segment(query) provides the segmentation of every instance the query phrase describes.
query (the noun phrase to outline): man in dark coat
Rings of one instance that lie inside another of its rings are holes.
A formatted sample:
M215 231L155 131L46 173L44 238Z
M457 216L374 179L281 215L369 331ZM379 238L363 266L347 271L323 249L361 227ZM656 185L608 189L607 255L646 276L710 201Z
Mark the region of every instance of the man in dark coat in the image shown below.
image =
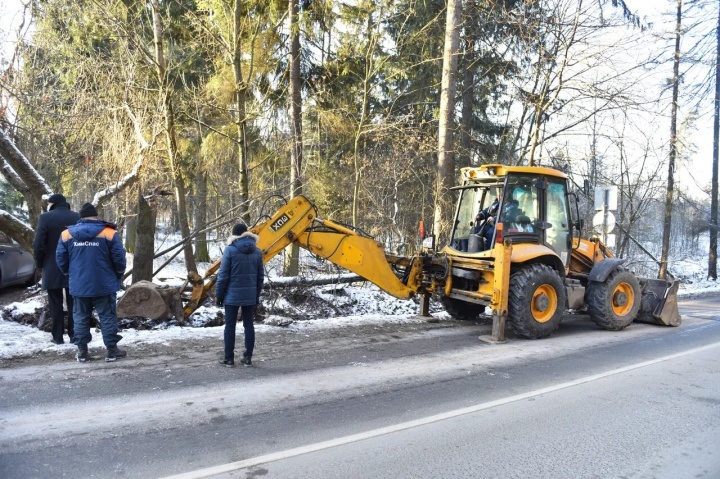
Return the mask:
M81 363L89 359L88 344L92 338L89 326L93 308L97 311L102 331L103 341L107 349L105 360L109 362L126 356L126 351L120 350L116 344L123 338L118 333L118 323L116 313L116 293L120 288L120 281L126 269L126 254L116 225L99 219L96 208L87 202L80 210L80 219L76 225L70 227L62 233L57 249L56 259L58 266L63 273L69 276L69 289L75 300L74 320L75 324L74 344L78 347L76 358Z
M50 318L52 318L52 343L63 344L64 323L63 304L63 291L65 295L68 314L68 324L67 331L71 342L74 335L73 310L73 300L68 288L68 278L59 269L55 260L57 245L62 232L69 226L75 224L80 218L79 214L71 210L64 195L55 193L48 198L48 212L41 214L35 234L33 245L36 264L42 271L42 288L47 290Z
M254 321L255 307L259 304L260 296L264 281L264 269L262 253L256 245L258 237L247 229L246 224L240 223L233 227L232 234L227 241L228 247L224 250L216 285L216 297L218 306L224 306L225 312L224 347L224 358L218 362L226 367L234 367L234 354L236 325L238 314L241 310L245 339L245 350L241 363L250 367L255 341Z

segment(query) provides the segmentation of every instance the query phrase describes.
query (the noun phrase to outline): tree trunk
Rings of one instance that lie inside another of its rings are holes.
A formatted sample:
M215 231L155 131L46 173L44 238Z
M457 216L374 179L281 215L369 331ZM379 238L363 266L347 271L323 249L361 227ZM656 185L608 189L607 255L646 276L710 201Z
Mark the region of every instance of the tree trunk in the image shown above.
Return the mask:
M300 68L300 44L298 18L299 7L298 0L289 0L289 17L291 42L290 43L289 66L290 70L289 75L291 145L290 192L291 197L302 194L303 186L301 174L302 162L302 122ZM289 254L285 268L285 275L290 276L296 276L299 272L299 247L294 243L289 249Z
M238 164L239 175L238 179L240 196L239 200L241 204L239 214L246 223L250 223L249 210L249 161L246 140L247 119L246 110L247 93L248 87L242 73L241 27L242 11L242 0L235 0L233 35L232 61L235 85L236 117Z
M153 273L154 243L156 227L156 211L145 199L141 188L138 188L137 217L134 230L128 229L128 236L135 235L136 246L133 263L132 278L132 284L142 280L151 281Z
M7 211L0 209L0 230L2 231L18 242L22 247L31 253L33 250L34 230L30 228L20 221Z
M666 278L668 266L667 266L669 254L673 199L674 195L674 179L675 161L677 153L677 109L679 86L680 45L681 35L682 5L682 0L677 0L676 30L673 75L673 85L671 115L670 148L669 154L668 177L663 232L661 259L661 263L658 275L660 279Z
M203 171L199 171L196 175L197 205L195 211L195 225L196 229L201 225L207 224L207 176ZM210 260L207 242L207 232L202 232L197 235L196 240L195 254L197 262L209 262Z
M126 200L125 227L125 232L126 232L124 244L125 250L130 253L135 253L136 245L137 212L139 206L134 202L132 201L132 197L128 195Z
M708 279L717 280L717 249L718 227L718 174L719 152L720 118L720 7L718 10L718 21L716 35L716 59L714 113L713 144L713 158L712 177L711 200L710 237L708 271Z
M291 35L290 56L290 95L291 101L290 116L291 138L291 198L303 193L303 185L301 171L303 161L302 150L303 145L302 138L302 116L300 66L300 40L298 20L299 0L289 0L290 31Z
M457 57L458 51L460 22L462 7L462 0L448 0L445 36L439 117L438 167L435 196L434 230L438 245L444 244L448 239L450 233L454 201L451 189L454 185L455 173L455 166L453 150L453 138L455 97L456 91Z
M474 68L470 65L472 52L466 49L465 58L465 64L462 87L463 89L461 96L462 100L462 108L460 128L461 139L460 142L461 146L460 153L458 160L458 165L460 168L470 166L471 162L472 146L472 134L474 115Z
M186 191L180 168L177 161L177 148L174 113L171 90L167 76L166 65L163 49L162 34L162 25L159 11L160 7L159 0L152 0L153 25L156 54L155 58L158 78L164 109L165 129L168 158L174 184L179 226L182 237L188 237L190 233L186 201ZM187 270L193 273L197 273L197 267L194 258L191 241L183 247L184 258Z
M365 136L365 126L369 112L370 90L370 85L373 68L373 58L375 46L375 37L373 33L373 24L372 11L368 15L366 29L368 39L365 51L364 63L363 94L360 116L355 132L353 152L353 163L354 173L353 192L352 215L352 222L353 226L357 227L359 222L359 213L360 195L363 167L363 163L360 152L362 143L364 154Z

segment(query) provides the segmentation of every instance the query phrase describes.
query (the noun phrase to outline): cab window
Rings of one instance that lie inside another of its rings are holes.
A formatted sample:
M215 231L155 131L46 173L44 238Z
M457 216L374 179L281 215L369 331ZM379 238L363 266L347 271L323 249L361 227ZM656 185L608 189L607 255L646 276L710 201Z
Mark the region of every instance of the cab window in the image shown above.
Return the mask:
M534 225L538 219L539 215L539 211L538 190L536 185L537 177L533 176L511 175L508 179L506 190L503 199L503 205L500 217L505 234L512 234L535 233L535 229Z

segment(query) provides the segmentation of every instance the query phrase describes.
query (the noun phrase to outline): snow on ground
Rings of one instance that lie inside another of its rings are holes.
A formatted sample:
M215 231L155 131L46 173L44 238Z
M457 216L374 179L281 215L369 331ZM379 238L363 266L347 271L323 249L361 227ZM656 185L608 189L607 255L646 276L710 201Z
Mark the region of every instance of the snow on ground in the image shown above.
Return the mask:
M51 335L34 327L6 320L0 319L0 359L8 359L33 356L38 353L55 353L62 355L69 351L75 351L76 347L71 344L56 345L50 342ZM255 330L260 334L273 331L286 330L304 332L320 329L340 328L364 325L396 323L419 323L424 322L413 313L388 315L384 314L374 314L347 316L294 322L285 327L266 324L255 324ZM185 340L190 336L195 339L208 338L222 339L224 326L202 327L167 325L161 325L154 329L138 331L134 329L125 329L120 332L123 337L120 346L130 346L140 344L161 344L168 345L175 341ZM37 299L26 303L14 303L6 307L18 315L22 311L31 313L37 308L43 308L43 303ZM90 350L104 351L101 333L91 329L93 338L89 346ZM205 315L216 316L219 308L212 306L199 308L196 315L201 317ZM283 317L267 316L264 322L274 324L284 324ZM238 327L238 332L242 332L242 327ZM448 317L443 312L441 316Z
M294 322L281 315L270 315L265 318L265 324L256 324L256 331L261 334L282 329L300 332L308 332L319 329L340 328L363 325L395 323L420 323L424 321L416 316L417 306L414 302L395 299L371 287L352 287L356 293L350 301L357 301L354 306L359 310L373 310L377 312L327 318L320 318ZM191 336L196 339L205 338L216 338L220 341L223 335L223 326L207 327L196 327L207 322L207 317L217 317L219 308L212 306L205 306L198 309L193 318L197 325L181 326L162 324L151 330L124 329L121 333L123 337L121 346L130 346L140 344L170 344L174 341L181 341ZM73 344L56 345L50 342L50 334L33 327L6 320L0 319L0 359L7 359L32 356L38 353L56 353L60 355L76 349ZM682 285L678 295L680 297L709 292L720 292L720 283L704 280L687 285ZM30 314L44 306L42 301L35 299L20 303L13 303L4 309L11 311L11 315ZM89 346L91 350L104 351L101 334L91 330L93 339ZM448 318L447 313L434 313L435 317ZM385 296L385 301L377 302L378 296ZM289 326L276 326L289 323Z
M307 289L328 307L318 308L317 303L293 302L287 290L274 290L272 285L288 281L280 276L282 269L282 257L276 256L266 266L268 284L263 296L263 304L268 312L263 324L256 324L256 330L260 333L285 329L307 332L314 330L393 322L404 323L424 321L417 317L417 302L396 299L370 284L321 286ZM160 324L149 330L124 329L121 333L123 337L121 345L126 346L142 344L167 344L189 338L222 338L224 326L204 327L209 321L218 317L219 308L211 305L199 308L186 326ZM51 335L34 327L9 320L0 319L0 359L30 357L40 353L61 354L76 350L73 344L56 345L50 342ZM681 276L683 282L678 293L680 297L709 292L720 292L720 282L706 280L707 258L700 257L673 262L672 271ZM315 258L306 251L301 250L302 275L308 278L317 278L330 274L339 278L341 272L339 268ZM180 257L176 257L153 279L156 283L180 287L187 271ZM11 304L0 309L14 318L23 315L31 315L44 307L44 301L36 298ZM91 330L93 339L89 346L91 350L104 351L101 334ZM218 241L210 244L210 254L214 259L222 256L223 243ZM170 257L170 253L154 261L156 269ZM209 267L210 263L202 263L197 265L201 274ZM448 318L447 314L436 309L433 313L438 318ZM169 236L164 240L166 246L179 239ZM132 255L128 254L128 270L132 267Z
M422 322L417 316L417 302L397 299L368 283L334 284L303 289L311 298L293 298L293 289L278 288L292 279L279 276L282 269L282 258L276 257L266 265L267 280L263 295L263 304L267 313L262 324L255 324L258 333L284 330L308 332L317 329L337 328L394 322ZM0 316L10 317L14 320L0 319L0 359L8 359L33 356L39 353L55 353L62 355L77 348L71 344L56 345L50 342L51 334L32 326L15 322L22 316L35 316L46 307L44 296L37 297L21 302L16 302L0 307ZM223 326L206 327L207 323L217 318L222 309L211 304L198 308L185 326L162 323L149 330L123 329L121 347L142 344L167 344L188 339L217 338L221 342L223 334ZM340 279L346 276L340 269L315 258L305 251L301 251L302 276L309 279ZM179 256L169 263L153 280L158 284L180 287L187 272ZM93 338L89 346L90 350L104 351L101 333L91 329ZM218 243L210 248L212 257L220 257L222 252ZM170 253L164 257L156 259L154 265L156 269L170 257ZM198 268L201 275L211 263L199 263ZM128 254L128 270L132 268L133 256ZM169 240L166 244L172 244L175 240Z

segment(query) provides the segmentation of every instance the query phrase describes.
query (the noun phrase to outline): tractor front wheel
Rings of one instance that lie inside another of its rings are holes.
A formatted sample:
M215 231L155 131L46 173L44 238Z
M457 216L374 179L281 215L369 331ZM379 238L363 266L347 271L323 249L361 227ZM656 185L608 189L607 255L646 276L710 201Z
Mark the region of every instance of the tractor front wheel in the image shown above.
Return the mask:
M640 308L642 295L639 280L630 272L623 270L616 270L608 276L604 282L589 281L586 289L585 300L591 319L602 329L618 331L625 328L631 324L636 317Z
M531 264L513 273L510 280L508 324L518 336L529 339L538 339L546 337L558 328L566 305L566 290L558 273L549 266L544 264Z

